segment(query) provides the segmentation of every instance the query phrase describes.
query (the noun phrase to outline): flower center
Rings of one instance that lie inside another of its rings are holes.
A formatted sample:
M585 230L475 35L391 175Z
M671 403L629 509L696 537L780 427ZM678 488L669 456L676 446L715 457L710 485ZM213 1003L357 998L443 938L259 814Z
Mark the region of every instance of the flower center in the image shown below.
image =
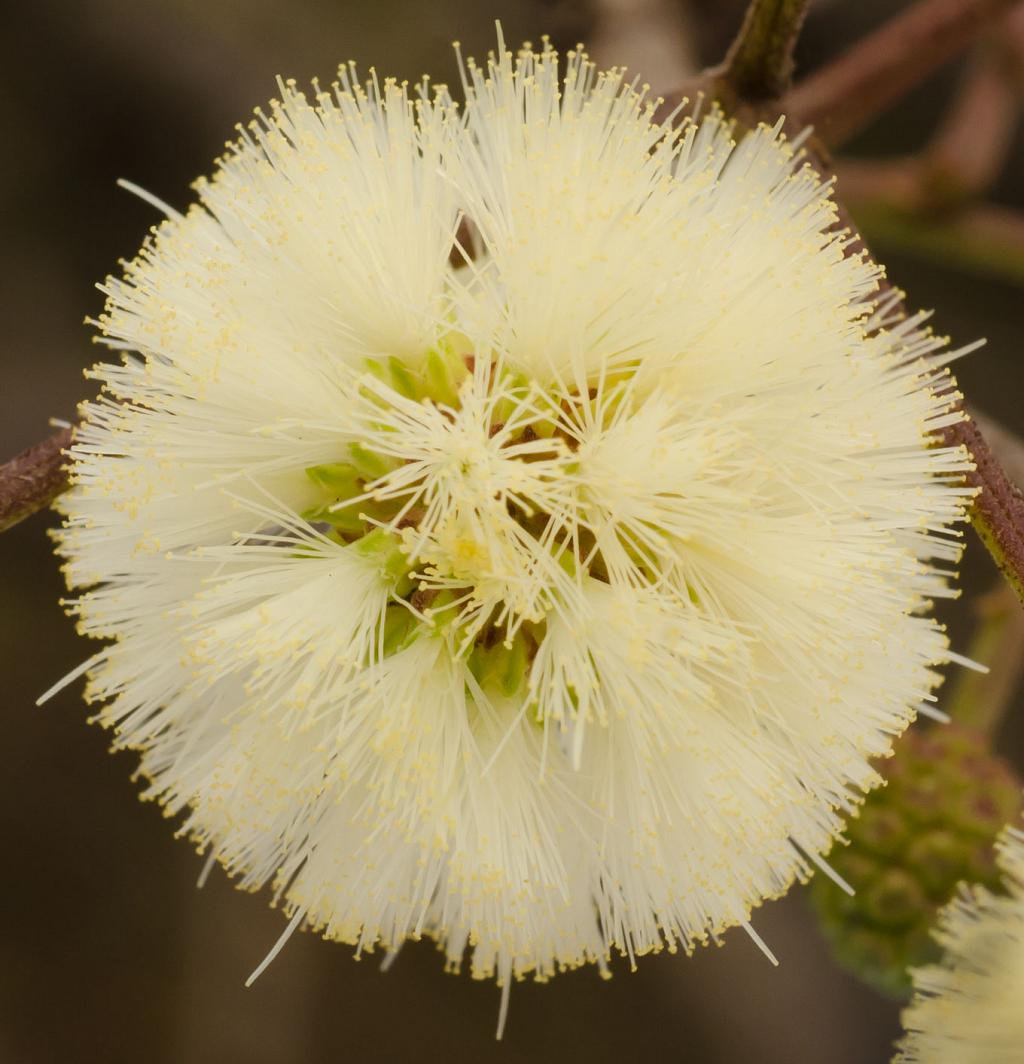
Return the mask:
M334 538L375 560L393 588L385 625L384 653L395 653L428 629L445 634L457 655L465 657L480 682L496 682L511 695L543 636L548 612L577 593L584 576L607 583L607 569L594 527L586 520L586 494L579 473L590 421L603 425L624 403L629 381L606 384L599 403L597 389L546 391L494 360L484 361L453 344L431 352L418 369L395 359L373 364L359 383L359 440L348 443L342 460L306 469L307 476L323 491L323 499L302 514Z

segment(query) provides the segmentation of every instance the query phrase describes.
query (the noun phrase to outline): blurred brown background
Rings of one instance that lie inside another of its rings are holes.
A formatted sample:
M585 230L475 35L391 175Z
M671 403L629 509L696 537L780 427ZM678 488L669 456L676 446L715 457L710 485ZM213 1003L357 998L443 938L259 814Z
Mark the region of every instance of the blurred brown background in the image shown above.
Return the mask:
M755 923L783 963L774 971L741 931L690 959L665 955L644 959L635 975L620 963L609 985L590 972L561 976L548 986L516 985L505 1042L493 1042L499 995L493 985L447 976L430 944L410 945L386 976L372 957L354 964L350 949L298 934L252 990L242 984L284 925L263 897L240 894L216 872L202 892L194 888L202 862L135 793L130 756L108 757L105 736L87 725L76 687L38 710L34 698L88 653L57 606L63 588L44 533L53 516L41 515L0 538L0 639L6 732L0 750L0 820L6 865L0 888L0 1063L141 1062L148 1064L314 1064L321 1061L652 1061L867 1064L888 1060L899 1009L840 972L827 956L799 890L756 914ZM625 63L660 87L719 55L742 16L742 3L731 0L377 0L28 0L0 5L0 209L4 218L0 248L0 459L46 435L48 417L70 417L85 388L80 371L96 356L81 318L101 308L94 283L135 251L155 214L114 182L124 176L179 207L189 201L188 182L209 168L235 123L274 93L275 74L327 78L341 59L415 79L425 71L455 81L450 39L479 55L492 45L497 16L510 43L548 32L561 47L585 39L603 64ZM958 369L967 396L1010 428L1023 433L1020 287L911 257L895 246L878 248L914 305L936 306L938 328L963 342L985 334L991 343ZM852 151L887 155L918 149L956 88L959 66L944 69L859 140ZM800 69L810 70L903 4L887 0L815 3L799 53ZM1019 132L993 198L1020 206L1024 149ZM968 598L990 587L994 570L973 540L964 570ZM1021 727L1005 727L1002 746L1021 764ZM960 603L949 615L962 644L968 608Z

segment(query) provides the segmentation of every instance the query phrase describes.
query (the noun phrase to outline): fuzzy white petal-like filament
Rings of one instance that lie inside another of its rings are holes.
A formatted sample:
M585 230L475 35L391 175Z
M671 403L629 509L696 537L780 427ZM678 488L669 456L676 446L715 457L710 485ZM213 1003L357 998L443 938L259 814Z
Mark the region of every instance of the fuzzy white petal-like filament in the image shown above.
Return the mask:
M720 114L655 124L654 106L617 71L598 73L585 55L500 49L484 66L462 61L466 108L459 112L446 90L359 79L346 67L337 85L308 99L291 84L243 131L186 215L169 214L121 278L107 280L103 338L122 358L92 371L106 391L83 409L59 541L81 631L110 642L81 669L117 746L137 750L146 794L182 820L181 830L250 889L269 884L291 918L366 951L433 936L451 967L509 982L664 949L689 949L733 925L751 929L750 910L811 872L877 773L871 763L934 697L949 649L928 605L953 593L970 457L937 443L937 432L961 416L949 363L971 348L949 349L920 315L898 319L892 294L876 298L880 268L848 251L831 196L775 126L737 135Z

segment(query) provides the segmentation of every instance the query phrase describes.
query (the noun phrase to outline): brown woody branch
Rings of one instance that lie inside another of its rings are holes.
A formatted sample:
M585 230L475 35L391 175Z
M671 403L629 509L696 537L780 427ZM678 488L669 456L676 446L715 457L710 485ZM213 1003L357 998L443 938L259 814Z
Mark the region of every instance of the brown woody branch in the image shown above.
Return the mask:
M968 407L968 411L999 459L1004 469L1012 481L1019 485L1024 485L1024 440L1001 424L978 410Z
M964 445L973 458L976 468L967 478L968 483L980 490L970 510L972 525L994 559L1007 582L1024 603L1024 495L1009 478L974 420L968 416L962 421L945 429L943 435L946 445Z
M51 503L69 485L65 463L65 452L72 441L72 429L65 428L26 450L0 467L0 532L4 531Z

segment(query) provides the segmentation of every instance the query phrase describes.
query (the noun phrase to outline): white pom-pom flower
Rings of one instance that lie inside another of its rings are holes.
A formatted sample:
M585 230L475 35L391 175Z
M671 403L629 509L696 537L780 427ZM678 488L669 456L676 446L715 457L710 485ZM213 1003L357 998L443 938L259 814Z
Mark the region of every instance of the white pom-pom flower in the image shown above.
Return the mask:
M932 697L947 640L926 611L958 557L967 454L938 445L937 432L960 417L944 344L878 292L879 268L848 250L829 192L776 127L739 134L717 113L654 121L655 104L617 71L599 74L585 57L500 48L484 67L464 63L464 109L441 88L358 81L351 70L311 101L292 85L244 131L185 216L171 212L121 278L109 280L101 333L123 360L94 368L104 394L84 407L59 541L82 632L111 641L81 669L117 747L138 750L150 795L247 888L270 884L292 918L365 951L431 935L454 968L468 955L474 976L510 979L696 944L749 920L752 907L808 872L876 773L869 765Z
M996 847L1006 895L997 895L980 886L963 887L960 895L941 912L934 937L944 951L942 962L912 971L916 995L902 1015L907 1034L899 1045L896 1061L901 1064L1017 1064L1024 1059L1024 897L1024 832L1008 827Z

